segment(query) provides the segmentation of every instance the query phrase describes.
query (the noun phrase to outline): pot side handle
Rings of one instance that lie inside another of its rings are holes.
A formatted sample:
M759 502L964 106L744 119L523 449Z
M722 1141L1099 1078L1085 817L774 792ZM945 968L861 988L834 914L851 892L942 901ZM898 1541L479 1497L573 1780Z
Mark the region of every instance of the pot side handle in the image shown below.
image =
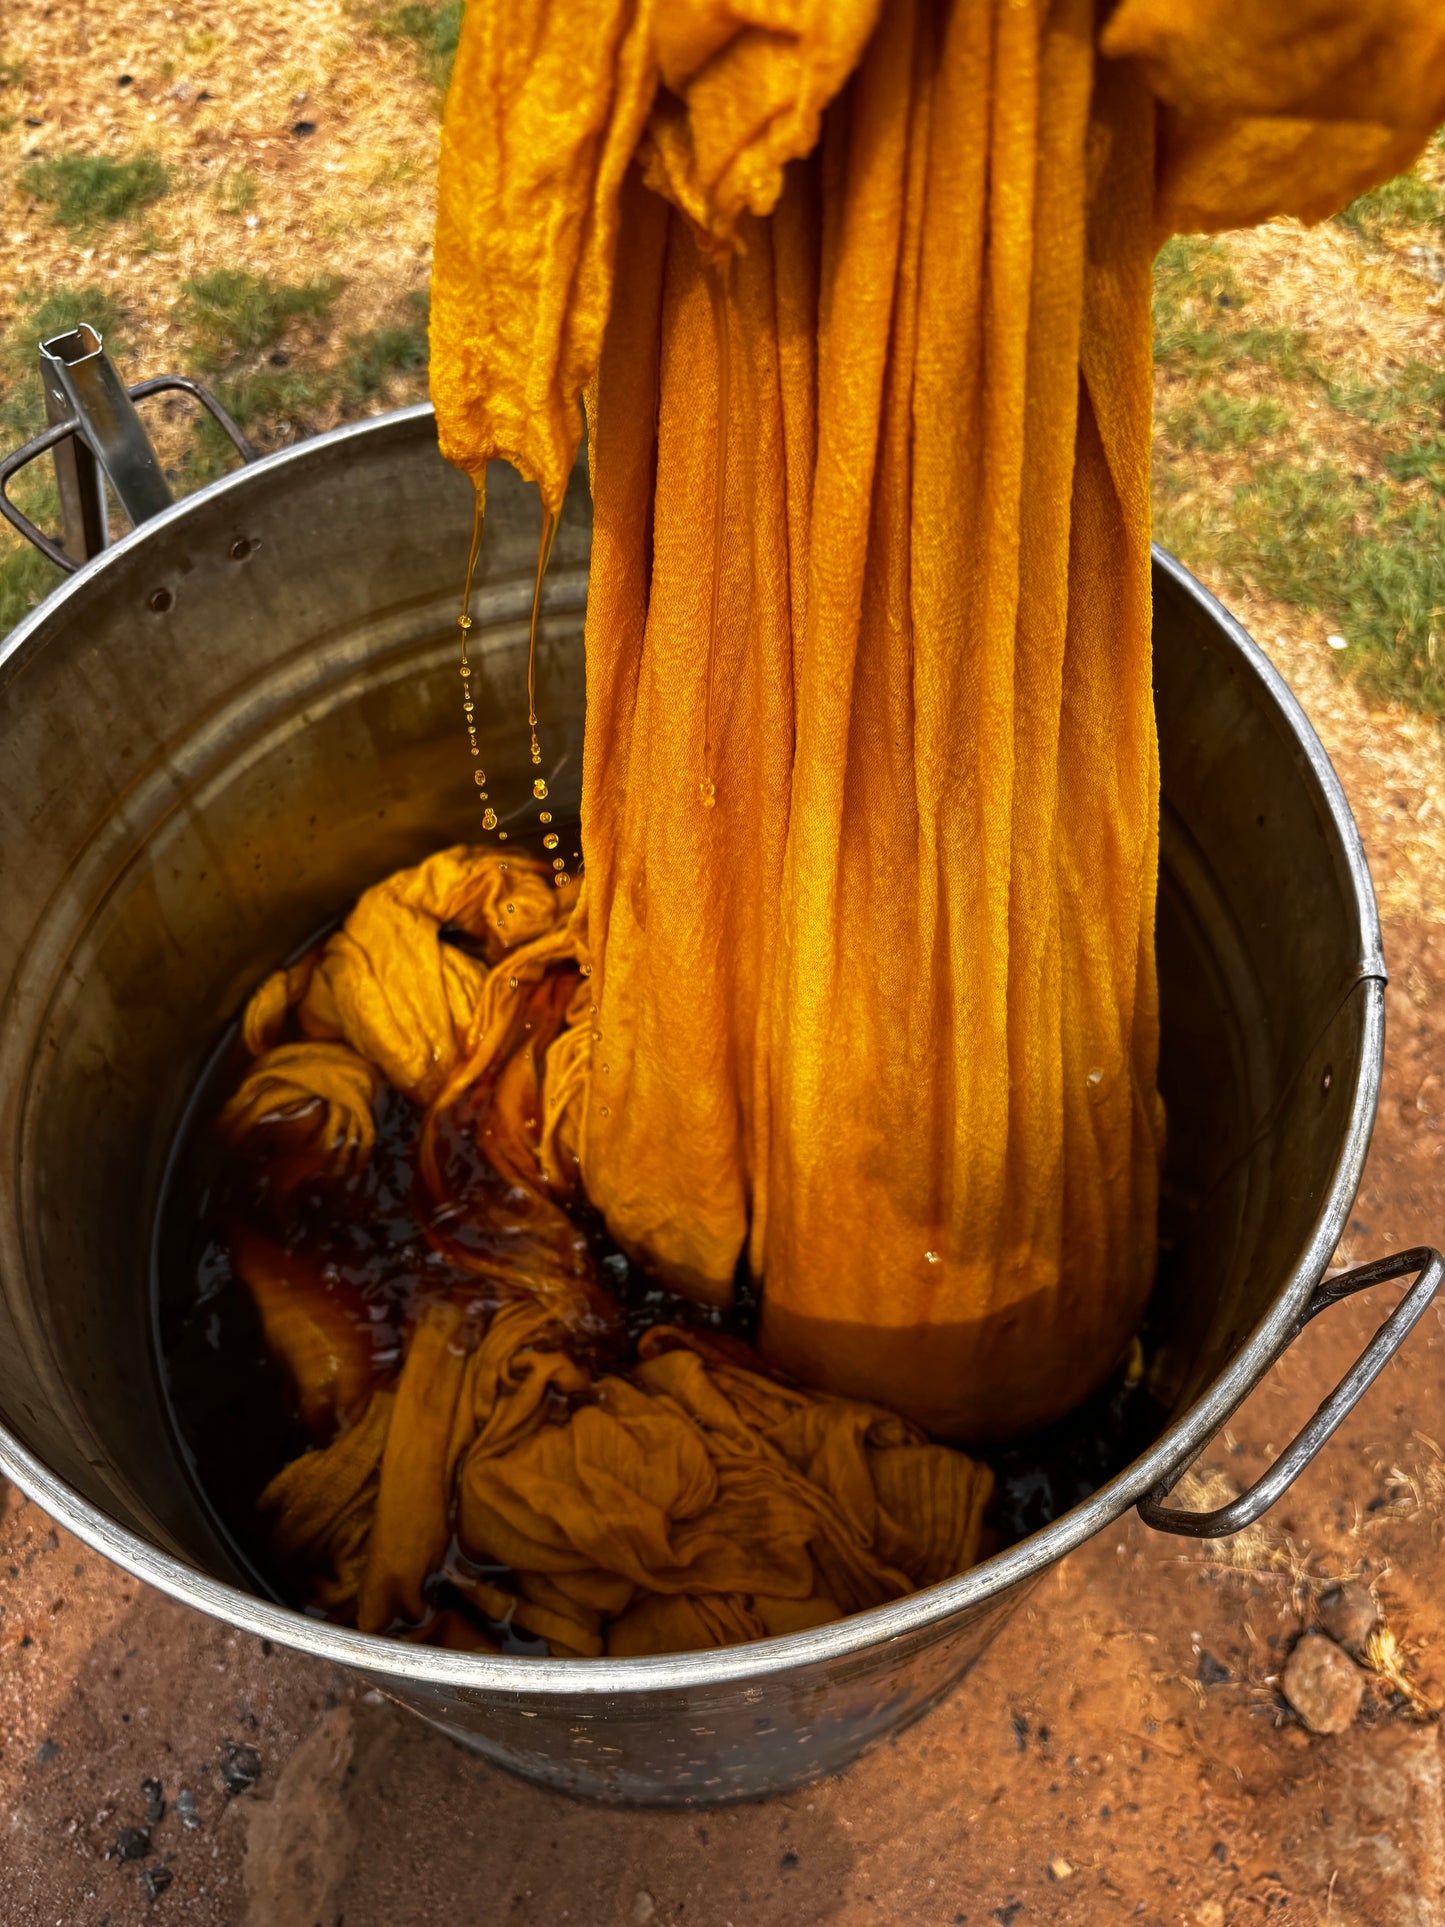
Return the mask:
M1352 1367L1262 1477L1233 1501L1210 1512L1167 1509L1163 1501L1199 1453L1195 1453L1138 1502L1137 1511L1146 1524L1157 1530L1193 1537L1216 1538L1234 1533L1254 1522L1281 1496L1327 1442L1398 1349L1434 1297L1445 1275L1445 1259L1433 1248L1419 1247L1371 1262L1317 1283L1280 1353L1318 1313L1375 1284L1417 1273L1413 1285L1379 1328Z
M64 573L74 573L86 557L74 557L31 522L9 497L7 485L14 475L42 454L54 450L74 436L84 443L87 439L83 422L73 417L52 425L0 461L0 512L22 536ZM200 382L182 375L164 375L135 384L124 391L132 401L166 391L182 391L202 403L247 464L257 459L257 451L215 396ZM103 546L103 527L99 538Z

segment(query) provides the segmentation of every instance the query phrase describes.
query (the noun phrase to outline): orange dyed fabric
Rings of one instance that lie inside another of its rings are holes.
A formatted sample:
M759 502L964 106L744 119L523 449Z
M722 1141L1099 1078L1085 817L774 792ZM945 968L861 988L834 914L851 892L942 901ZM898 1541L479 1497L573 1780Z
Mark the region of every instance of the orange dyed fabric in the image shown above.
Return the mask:
M1266 0L1122 0L1100 43L1092 0L893 0L889 6L594 1L469 10L446 115L434 295L433 385L444 452L474 474L503 454L559 503L586 392L594 508L584 786L585 928L602 1032L570 1101L584 1184L617 1239L698 1300L726 1301L742 1255L763 1285L763 1353L806 1382L897 1407L944 1436L992 1438L1057 1417L1106 1375L1138 1318L1152 1278L1160 1139L1153 928L1159 782L1149 674L1150 258L1161 228L1321 211L1398 165L1442 110L1438 8L1301 4L1283 32ZM1408 54L1414 71L1392 96L1391 62Z
M569 1133L593 999L569 899L541 863L458 847L383 882L362 897L338 933L256 991L242 1026L254 1058L217 1124L254 1202L230 1211L226 1240L315 1445L273 1479L261 1499L278 1562L307 1602L367 1629L483 1651L508 1627L568 1656L692 1649L819 1624L960 1572L977 1559L990 1473L879 1407L785 1387L738 1341L656 1326L630 1359L617 1306L599 1287L587 1242L565 1208L575 1196L578 1153ZM442 1266L409 1279L400 1369L373 1351L374 1318L346 1268L327 1261L327 1225L353 1219L376 1142L375 1110L384 1080L418 1106L411 1201L383 1200L387 1219L407 1208Z

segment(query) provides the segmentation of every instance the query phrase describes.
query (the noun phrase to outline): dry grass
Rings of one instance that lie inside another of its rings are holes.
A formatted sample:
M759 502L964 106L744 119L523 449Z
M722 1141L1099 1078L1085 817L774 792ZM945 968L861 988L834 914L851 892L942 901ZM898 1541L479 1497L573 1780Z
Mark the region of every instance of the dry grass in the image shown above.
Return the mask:
M396 336L419 325L415 298L427 285L439 95L429 63L406 33L384 32L343 0L311 0L304 10L268 8L243 0L223 11L186 3L165 9L128 0L100 7L91 0L8 0L0 26L0 428L8 444L33 417L34 307L57 290L85 290L106 303L128 379L175 369L194 373L207 358L205 325L181 290L223 272L248 276L280 294L326 283L335 289L323 312L293 311L264 349L209 357L213 375L253 410L252 428L263 446L420 396L425 384L417 353ZM182 405L151 411L158 444L180 490L208 477L219 458ZM53 581L53 572L0 528L0 630ZM40 187L97 181L73 226L56 219L59 202ZM165 192L103 195L107 184L133 182L139 156L152 157L141 190L164 172ZM32 480L22 500L41 515L54 505L48 489Z

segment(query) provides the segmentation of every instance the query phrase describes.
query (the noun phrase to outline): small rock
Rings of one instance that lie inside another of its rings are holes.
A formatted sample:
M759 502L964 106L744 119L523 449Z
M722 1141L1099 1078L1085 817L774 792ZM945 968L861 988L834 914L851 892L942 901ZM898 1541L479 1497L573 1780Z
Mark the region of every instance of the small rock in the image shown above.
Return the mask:
M201 1822L194 1795L187 1788L183 1788L177 1793L175 1807L184 1827L191 1830L199 1829Z
M124 1863L144 1858L152 1851L150 1832L143 1828L121 1827L110 1856Z
M36 1749L34 1757L36 1762L41 1765L48 1765L58 1756L61 1750L60 1744L47 1736L40 1742Z
M1207 1651L1203 1651L1200 1655L1196 1672L1196 1677L1200 1684L1208 1688L1227 1682L1230 1678L1229 1670Z
M1332 1639L1352 1653L1360 1653L1379 1620L1378 1606L1368 1587L1356 1581L1332 1587L1319 1601L1319 1615L1325 1630Z
M1283 1694L1310 1730L1322 1736L1346 1731L1358 1714L1365 1688L1365 1675L1331 1638L1323 1634L1307 1633L1297 1642L1284 1671L1281 1682Z
M639 1927L652 1919L656 1911L656 1904L652 1895L645 1890L639 1890L635 1895L632 1911L632 1920Z
M159 1897L172 1883L174 1876L169 1868L163 1865L154 1868L142 1869L139 1876L141 1885L148 1901L154 1903Z
M244 1804L247 1831L244 1876L249 1898L244 1927L309 1927L338 1918L335 1900L356 1850L357 1830L346 1799L346 1785L354 1753L353 1715L348 1705L329 1711L282 1765L270 1799L253 1798Z
M254 1748L228 1738L223 1744L220 1772L227 1796L235 1796L255 1785L261 1776L262 1769L260 1756Z
M163 1819L166 1809L166 1802L163 1796L161 1781L154 1778L146 1778L141 1781L141 1793L146 1803L143 1817L147 1826L153 1826Z
M1072 1864L1066 1859L1061 1856L1057 1856L1048 1863L1047 1871L1050 1879L1056 1882L1063 1882L1070 1878L1074 1871Z

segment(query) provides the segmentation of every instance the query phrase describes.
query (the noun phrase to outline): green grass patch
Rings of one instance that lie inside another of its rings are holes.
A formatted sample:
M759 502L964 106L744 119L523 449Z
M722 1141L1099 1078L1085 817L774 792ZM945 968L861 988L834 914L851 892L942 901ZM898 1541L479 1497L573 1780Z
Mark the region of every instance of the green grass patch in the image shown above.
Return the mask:
M1165 418L1165 433L1173 446L1212 452L1243 448L1267 436L1279 434L1291 426L1292 412L1277 400L1267 397L1238 398L1215 388L1202 388L1189 402L1171 411Z
M214 191L217 204L222 212L237 216L246 214L255 204L258 192L258 178L252 170L242 167L229 170L218 183Z
M0 557L0 640L55 587L60 579L59 571L36 550L16 536L13 547ZM20 504L24 512L43 525L58 516L58 498L54 499L49 517L44 514L44 506L23 499Z
M20 313L0 339L0 434L6 451L45 427L45 412L38 366L38 343L88 322L100 332L112 357L125 351L122 343L123 311L110 290L94 284L83 288L46 291L32 289L20 296Z
M459 39L463 13L463 0L405 0L404 4L380 8L370 15L369 23L373 32L384 38L409 42L415 48L423 70L438 88L444 90L448 82Z
M1154 265L1152 308L1155 361L1175 366L1226 369L1248 365L1269 366L1289 381L1311 371L1307 336L1297 330L1252 325L1247 318L1248 296L1220 243L1212 239L1176 235L1161 248Z
M371 401L382 395L392 378L422 371L427 365L427 339L424 329L405 325L377 327L365 334L349 334L340 372L343 396L348 400Z
M1376 242L1389 230L1418 226L1445 227L1445 192L1411 170L1356 198L1335 217L1340 224L1351 229L1367 241Z
M1181 489L1178 476L1161 479L1154 498L1157 538L1191 566L1215 569L1234 587L1258 590L1320 618L1349 642L1340 662L1374 693L1445 717L1445 508L1440 499L1407 502L1387 483L1366 482L1328 463L1308 470L1293 462L1261 463L1248 482L1208 507Z
M264 274L235 269L222 269L184 283L178 311L190 332L194 365L213 374L274 346L294 320L327 318L343 283L339 277L326 276L298 285L279 284Z
M1403 448L1386 452L1384 459L1386 469L1394 479L1403 483L1422 481L1430 485L1439 496L1445 497L1445 440L1437 431L1426 435L1410 437Z
M1389 429L1401 424L1423 426L1438 420L1445 411L1445 371L1419 361L1406 364L1394 378L1384 383L1371 385L1331 377L1327 372L1322 374L1323 390L1331 406L1374 428Z
M19 175L21 189L51 207L53 221L75 231L87 231L128 217L162 197L169 187L168 172L158 158L147 152L119 162L109 156L72 153L30 163Z
M241 428L264 450L307 436L315 430L317 415L327 407L336 392L334 379L322 373L300 369L264 367L260 370L214 382L212 391ZM236 449L208 414L196 418L193 449L182 473L187 489L207 483L237 464Z

